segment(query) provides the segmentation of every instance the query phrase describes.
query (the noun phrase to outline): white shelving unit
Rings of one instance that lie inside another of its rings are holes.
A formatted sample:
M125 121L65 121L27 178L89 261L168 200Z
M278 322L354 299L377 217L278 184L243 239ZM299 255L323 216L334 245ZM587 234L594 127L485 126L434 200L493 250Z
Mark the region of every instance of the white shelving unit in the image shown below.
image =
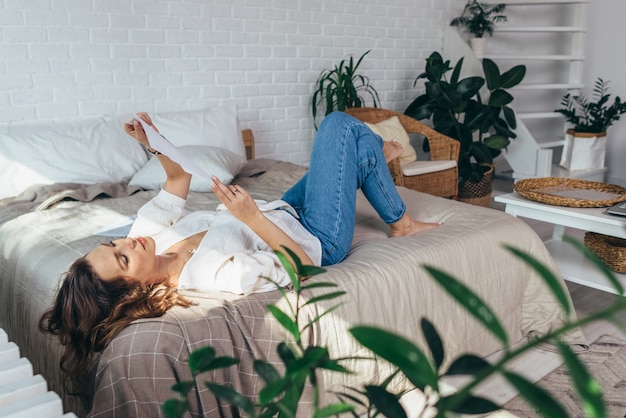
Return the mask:
M496 62L502 71L518 64L526 64L527 72L524 82L510 90L515 97L513 104L518 121L517 136L503 156L496 166L497 173L515 179L550 176L571 177L597 181L603 181L606 169L593 170L584 172L572 172L558 168L565 135L565 122L561 114L554 112L560 105L561 98L567 93L579 94L585 86L583 82L584 49L587 30L586 21L588 0L502 0L507 6L505 13L509 21L497 25L494 35L488 39L486 54L478 56L474 55L470 48L462 45L466 43L456 29L444 31L444 57L454 62L465 56L464 67L468 61L476 61L469 65L471 71L465 75L482 74L480 59L489 58Z

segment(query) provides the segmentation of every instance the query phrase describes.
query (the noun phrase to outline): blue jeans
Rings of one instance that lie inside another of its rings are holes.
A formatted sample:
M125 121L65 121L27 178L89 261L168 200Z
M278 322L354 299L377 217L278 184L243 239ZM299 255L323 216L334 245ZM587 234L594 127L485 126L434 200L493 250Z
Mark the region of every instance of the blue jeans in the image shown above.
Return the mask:
M324 119L314 140L309 170L298 182L283 195L282 199L291 205L298 212L302 225L322 242L322 266L338 263L346 257L350 249L354 233L356 213L356 190L361 189L367 199L383 221L389 224L398 221L405 213L406 207L398 193L387 166L382 149L383 140L375 134L362 122L343 112L333 112Z

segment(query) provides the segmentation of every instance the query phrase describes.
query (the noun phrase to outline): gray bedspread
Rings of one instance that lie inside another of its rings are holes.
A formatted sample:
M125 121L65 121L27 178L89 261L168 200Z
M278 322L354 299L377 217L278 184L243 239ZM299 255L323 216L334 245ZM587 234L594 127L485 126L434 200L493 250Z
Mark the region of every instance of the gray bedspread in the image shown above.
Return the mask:
M424 263L439 267L462 280L489 302L503 322L513 343L561 324L564 315L536 274L501 248L503 243L515 245L556 269L541 240L526 224L499 211L477 207L399 188L413 218L429 222L443 222L443 226L409 237L387 239L389 227L380 221L363 196L359 196L357 226L351 254L340 264L329 267L327 273L310 279L335 282L347 293L340 308L324 318L307 334L307 342L328 346L333 357L366 356L365 350L349 337L347 330L353 324L379 325L422 343L419 321L425 316L436 325L445 342L448 360L466 351L485 356L502 347L439 288L423 269ZM189 378L186 360L192 350L210 344L220 354L240 358L241 365L200 379L190 398L192 416L232 416L228 406L220 403L201 384L205 380L227 383L252 397L262 384L251 368L254 357L280 364L274 348L286 335L265 308L268 303L284 304L278 292L245 296L187 292L197 302L192 308L174 308L161 318L136 321L121 332L99 357L94 385L93 406L87 415L94 417L159 417L161 403L174 395L170 388L177 380ZM129 190L124 184L112 185L57 185L30 191L15 199L0 200L0 323L55 391L62 393L58 342L37 332L38 318L51 303L61 275L73 260L109 238L92 234L134 212L156 192ZM299 179L306 169L289 163L261 160L249 162L238 181L256 198L270 200L279 198L285 189ZM330 391L340 391L387 376L391 369L385 362L348 360L344 365L356 373L349 375L327 372L322 375L325 402L334 399ZM190 209L213 208L218 204L212 193L192 193L188 202ZM73 397L66 397L65 405L80 416L87 414ZM322 303L303 312L311 318L326 306ZM570 343L586 344L581 333L571 333ZM396 388L405 384L399 380Z

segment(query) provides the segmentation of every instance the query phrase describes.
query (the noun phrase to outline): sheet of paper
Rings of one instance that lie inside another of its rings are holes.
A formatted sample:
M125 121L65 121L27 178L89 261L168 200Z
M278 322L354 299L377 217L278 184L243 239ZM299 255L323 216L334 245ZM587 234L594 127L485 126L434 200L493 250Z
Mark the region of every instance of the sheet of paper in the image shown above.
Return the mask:
M139 118L136 118L141 124L147 136L151 148L162 153L180 165L188 173L199 176L207 180L212 182L211 175L205 171L186 156L174 145L162 135L145 122Z
M93 235L105 236L116 237L126 237L130 231L131 228L137 216L132 214L131 216L127 216L112 224L94 232Z

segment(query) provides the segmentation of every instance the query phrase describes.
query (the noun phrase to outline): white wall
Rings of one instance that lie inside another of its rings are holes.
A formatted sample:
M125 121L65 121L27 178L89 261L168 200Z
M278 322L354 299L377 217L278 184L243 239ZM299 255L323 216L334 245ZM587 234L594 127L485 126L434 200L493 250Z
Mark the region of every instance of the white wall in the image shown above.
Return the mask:
M411 83L423 69L424 59L433 50L441 48L441 27L460 11L465 0L110 0L0 0L0 102L0 123L19 123L32 120L53 120L100 115L112 115L140 111L166 111L235 104L239 107L242 126L255 130L258 157L269 156L296 162L307 162L314 133L309 102L320 70L333 66L349 54L359 56L368 49L373 49L362 64L362 74L369 76L385 107L401 110L417 95Z
M585 77L587 88L587 94L592 94L592 88L597 76L610 81L611 103L614 96L620 96L621 100L626 100L626 50L624 43L626 36L626 27L623 20L626 15L626 0L591 0L588 7L588 31L586 47ZM608 171L605 181L626 186L626 114L608 130L608 138L607 163Z

